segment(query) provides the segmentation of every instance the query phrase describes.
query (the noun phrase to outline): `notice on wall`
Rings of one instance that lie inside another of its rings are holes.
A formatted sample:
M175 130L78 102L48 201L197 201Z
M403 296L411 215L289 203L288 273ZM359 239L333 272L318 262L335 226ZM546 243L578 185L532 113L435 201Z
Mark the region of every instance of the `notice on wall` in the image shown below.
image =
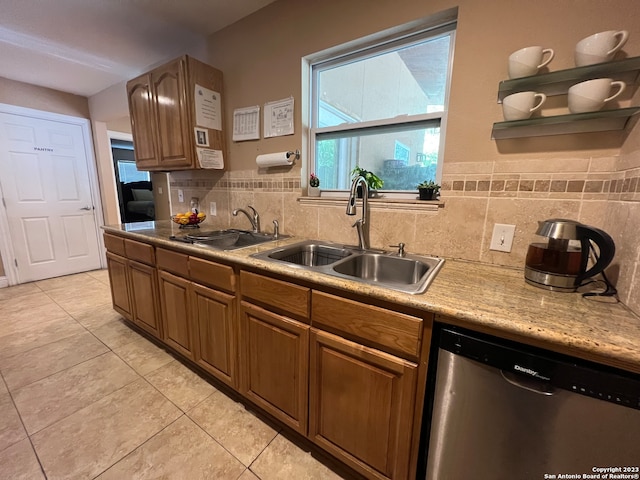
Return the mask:
M289 98L277 101L266 103L264 107L264 138L279 136L290 135L294 134L294 97Z
M233 119L233 141L239 141L259 139L260 138L259 125L260 106L254 106L252 107L239 108L234 110Z
M221 150L217 150L201 148L196 148L197 155L200 167L204 169L224 169L224 164L223 153Z
M195 96L196 126L222 131L221 96L219 93L196 84L195 87Z

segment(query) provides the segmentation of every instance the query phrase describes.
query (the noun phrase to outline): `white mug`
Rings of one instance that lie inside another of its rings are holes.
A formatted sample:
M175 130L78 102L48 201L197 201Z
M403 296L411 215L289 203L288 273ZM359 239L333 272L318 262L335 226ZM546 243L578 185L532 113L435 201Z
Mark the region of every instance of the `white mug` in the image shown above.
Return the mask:
M577 43L575 51L575 60L576 66L583 66L601 63L612 60L617 52L625 45L629 35L627 30L615 31L611 30L597 33L585 38Z
M549 48L544 49L540 46L532 46L523 48L511 54L508 60L508 70L509 78L518 78L537 74L539 69L547 65L554 57L554 50ZM543 58L545 54L549 55L543 62Z
M568 91L568 106L571 113L581 113L599 111L605 104L605 103L614 99L620 95L626 89L626 84L621 81L614 81L610 78L602 78L582 82L570 87ZM612 95L610 95L613 86L618 86L618 91Z
M526 91L509 95L503 99L503 103L502 103L504 119L507 121L528 119L534 111L539 110L546 100L546 94L530 91ZM538 103L536 105L536 99L539 99Z

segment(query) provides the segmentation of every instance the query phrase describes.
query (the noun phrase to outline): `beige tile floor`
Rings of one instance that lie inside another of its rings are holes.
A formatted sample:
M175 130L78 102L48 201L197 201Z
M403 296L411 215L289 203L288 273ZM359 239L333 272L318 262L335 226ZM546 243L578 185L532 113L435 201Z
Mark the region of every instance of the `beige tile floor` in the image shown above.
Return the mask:
M0 479L145 479L149 478L234 480L333 479L342 478L238 403L228 397L166 352L131 329L111 307L107 272L101 270L0 289Z

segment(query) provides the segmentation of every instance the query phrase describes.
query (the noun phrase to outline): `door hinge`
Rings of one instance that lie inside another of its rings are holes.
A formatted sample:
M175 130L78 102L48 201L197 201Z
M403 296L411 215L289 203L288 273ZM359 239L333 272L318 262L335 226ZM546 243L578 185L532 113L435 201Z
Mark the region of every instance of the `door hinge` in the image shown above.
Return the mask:
M6 208L6 205L4 197L2 197L2 203L4 208Z
M14 263L16 268L18 267L18 264L17 259L14 259Z

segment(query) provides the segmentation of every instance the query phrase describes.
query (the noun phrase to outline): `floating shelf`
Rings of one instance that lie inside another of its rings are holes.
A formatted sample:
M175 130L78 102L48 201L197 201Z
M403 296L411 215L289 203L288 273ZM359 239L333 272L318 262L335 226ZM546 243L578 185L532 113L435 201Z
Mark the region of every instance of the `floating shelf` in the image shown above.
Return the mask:
M494 123L492 131L492 139L499 140L513 138L543 136L619 130L623 130L632 117L640 112L640 107L628 108L576 114L561 115L548 117L540 117L523 120Z
M514 79L501 81L499 85L498 98L498 104L507 96L513 93L532 90L551 96L565 94L571 86L582 81L603 77L623 81L629 86L638 84L640 79L640 57L633 57L627 59L580 67Z

